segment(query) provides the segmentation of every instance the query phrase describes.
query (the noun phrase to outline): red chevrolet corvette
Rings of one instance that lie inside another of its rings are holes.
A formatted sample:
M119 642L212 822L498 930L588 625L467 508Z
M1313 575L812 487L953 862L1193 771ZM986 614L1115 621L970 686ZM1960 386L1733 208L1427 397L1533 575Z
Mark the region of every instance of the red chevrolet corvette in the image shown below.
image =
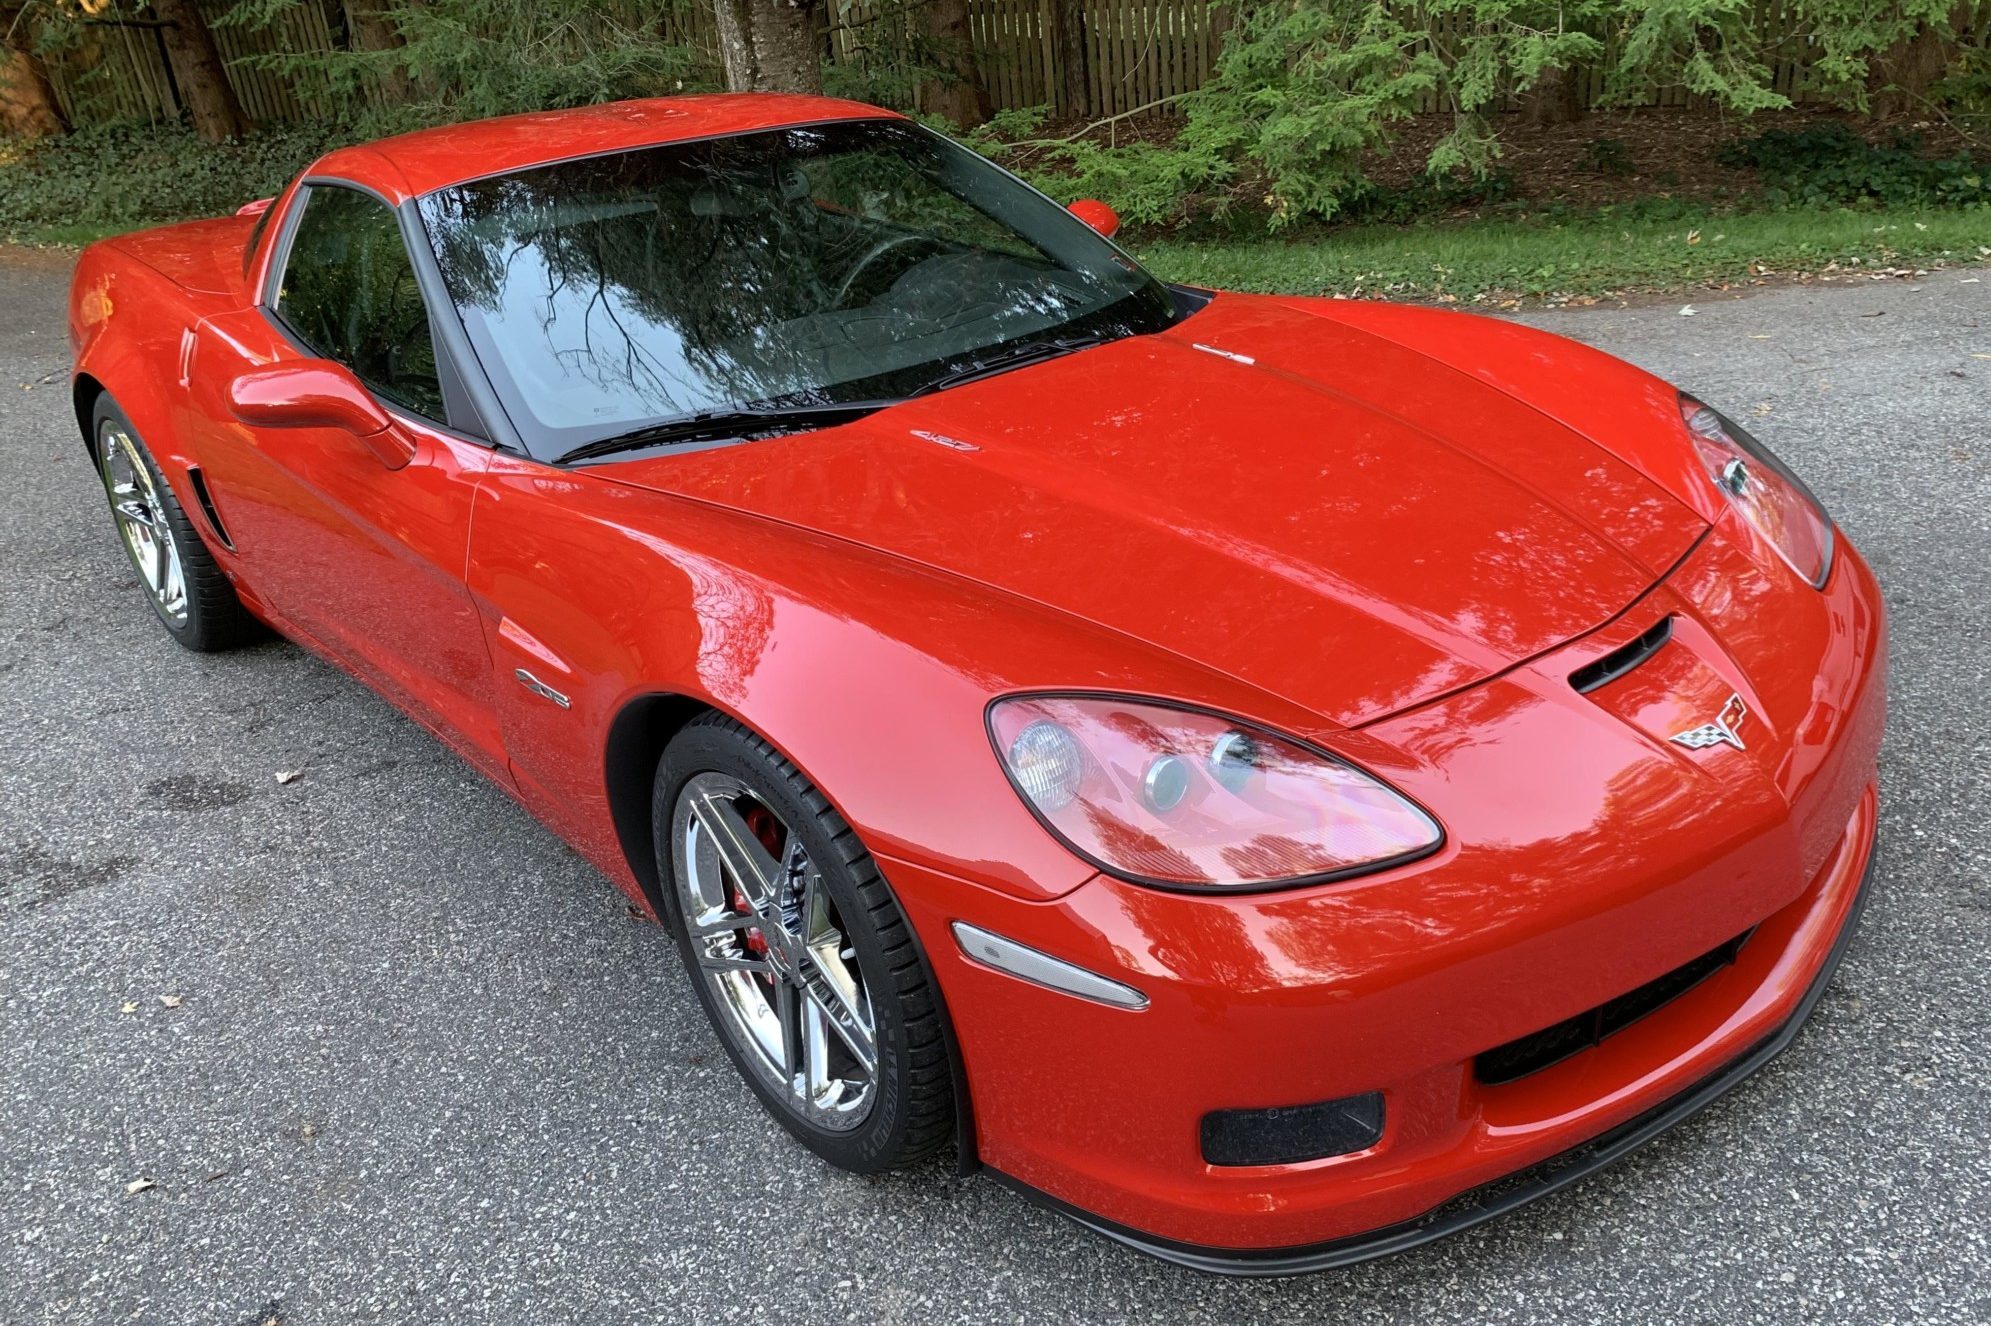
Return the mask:
M79 261L71 304L76 415L153 610L186 647L221 649L268 625L353 672L516 797L668 926L717 1035L768 1112L831 1164L876 1171L944 1147L1124 1243L1211 1271L1288 1274L1412 1246L1558 1188L1701 1107L1784 1047L1821 993L1858 905L1874 842L1886 627L1876 579L1801 482L1730 418L1622 361L1520 326L1423 308L1221 293L1162 284L1112 244L1104 205L1059 206L947 139L873 107L820 99L743 95L618 104L433 130L330 153L270 204L96 244Z

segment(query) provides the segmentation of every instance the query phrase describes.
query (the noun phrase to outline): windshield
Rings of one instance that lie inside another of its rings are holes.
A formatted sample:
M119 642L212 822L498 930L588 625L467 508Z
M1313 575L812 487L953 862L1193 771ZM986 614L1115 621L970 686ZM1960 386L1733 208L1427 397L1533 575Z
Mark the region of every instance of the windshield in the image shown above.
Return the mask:
M790 128L652 147L554 164L443 189L422 198L420 207L449 294L513 421L535 453L556 454L692 414L754 407L895 399L973 370L991 349L1073 338L1082 342L1159 330L1175 317L1167 290L1077 218L975 155L919 127L895 121L856 121Z

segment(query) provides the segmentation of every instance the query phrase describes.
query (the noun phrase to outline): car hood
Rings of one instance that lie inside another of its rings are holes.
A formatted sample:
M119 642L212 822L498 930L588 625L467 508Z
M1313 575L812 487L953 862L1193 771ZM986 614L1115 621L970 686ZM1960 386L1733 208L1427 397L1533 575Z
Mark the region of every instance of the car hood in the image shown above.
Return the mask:
M922 397L835 429L610 464L601 475L755 514L983 583L1191 659L1347 725L1368 721L1485 678L1606 622L1666 573L1706 529L1699 516L1626 464L1513 397L1401 345L1283 300L1225 295L1165 333L1124 340Z

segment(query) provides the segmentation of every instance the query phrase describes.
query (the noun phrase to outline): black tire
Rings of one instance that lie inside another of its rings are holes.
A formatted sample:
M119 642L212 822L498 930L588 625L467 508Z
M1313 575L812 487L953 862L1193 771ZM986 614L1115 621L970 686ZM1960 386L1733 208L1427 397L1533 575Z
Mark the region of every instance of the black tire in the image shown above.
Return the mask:
M652 797L652 821L666 922L675 934L686 970L719 1040L765 1108L807 1147L832 1164L851 1172L868 1173L910 1164L939 1150L951 1138L954 1106L951 1066L937 994L931 984L910 928L870 855L823 795L773 747L741 724L716 713L692 721L671 740L660 761ZM793 1096L780 1094L747 1059L750 1050L735 1042L711 984L700 970L679 889L672 825L681 794L693 778L711 773L735 779L797 838L821 877L857 964L869 1002L878 1059L868 1113L856 1127L834 1132L811 1120Z
M137 458L147 472L179 560L184 587L184 612L172 614L147 584L145 569L121 533L120 541L139 576L149 604L170 635L184 647L197 652L219 652L259 639L265 631L239 600L230 581L210 553L200 533L184 511L142 437L108 394L99 394L94 405L91 424L91 454L108 497L107 463L117 434L129 439Z

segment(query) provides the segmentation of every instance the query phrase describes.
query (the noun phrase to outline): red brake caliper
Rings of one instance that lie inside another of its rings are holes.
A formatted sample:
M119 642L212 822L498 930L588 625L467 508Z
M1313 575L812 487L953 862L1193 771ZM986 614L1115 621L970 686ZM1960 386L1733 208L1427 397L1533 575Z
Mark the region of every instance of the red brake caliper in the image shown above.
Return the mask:
M778 821L764 807L754 806L747 811L743 817L747 827L769 853L779 859L780 851ZM757 957L766 955L769 943L758 927L744 930L743 941L748 951ZM752 914L752 910L742 892L734 884L731 888L730 904L737 913Z

